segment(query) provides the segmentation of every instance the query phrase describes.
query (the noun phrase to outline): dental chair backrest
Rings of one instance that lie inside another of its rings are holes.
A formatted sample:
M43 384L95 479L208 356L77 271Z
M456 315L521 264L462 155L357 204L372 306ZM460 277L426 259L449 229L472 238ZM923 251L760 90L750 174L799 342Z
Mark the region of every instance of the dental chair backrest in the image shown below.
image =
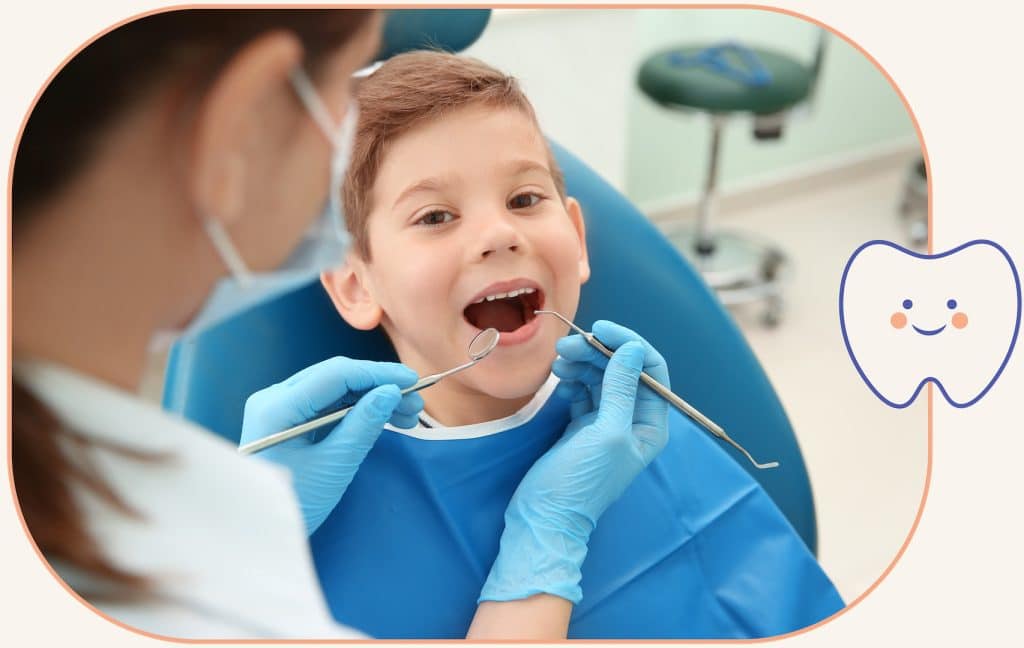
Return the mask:
M467 48L477 40L488 23L491 13L490 9L401 9L388 11L381 37L381 45L375 60L385 60L403 52L426 49L440 49L452 52L458 52Z
M589 168L561 147L553 145L555 156L564 173L569 194L579 199L585 215L592 276L583 288L576 322L588 330L596 319L610 319L638 331L664 355L669 365L673 390L718 423L757 458L781 461L781 468L759 472L730 447L722 447L762 484L812 551L816 550L815 516L810 485L798 444L777 396L739 329L700 277L640 212ZM219 434L233 443L238 442L245 399L252 393L330 356L342 355L375 360L397 360L383 334L352 329L341 318L316 279L296 286L286 287L257 303L181 337L171 349L165 382L164 407Z

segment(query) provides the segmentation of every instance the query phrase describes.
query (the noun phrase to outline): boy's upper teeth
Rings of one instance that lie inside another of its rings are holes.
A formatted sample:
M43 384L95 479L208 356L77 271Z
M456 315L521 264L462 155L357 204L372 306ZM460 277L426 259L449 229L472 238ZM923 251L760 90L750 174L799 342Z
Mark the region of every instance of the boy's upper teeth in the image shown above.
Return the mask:
M473 303L480 303L484 301L491 301L498 299L512 298L522 294L530 294L536 291L534 288L525 288L518 289L505 293L495 293L481 298Z

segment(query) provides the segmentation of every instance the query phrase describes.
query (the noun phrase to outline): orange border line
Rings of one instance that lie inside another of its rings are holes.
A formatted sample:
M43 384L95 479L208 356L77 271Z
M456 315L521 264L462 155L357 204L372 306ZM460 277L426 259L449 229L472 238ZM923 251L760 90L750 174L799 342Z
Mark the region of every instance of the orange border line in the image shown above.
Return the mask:
M28 108L14 142L8 178L8 240L9 244L8 273L8 402L11 406L7 426L8 447L7 468L13 503L25 534L40 560L59 584L83 605L113 624L145 637L186 644L344 644L372 642L378 644L448 643L501 644L549 644L555 642L532 640L480 640L448 639L444 640L310 639L277 640L267 639L187 639L164 636L135 628L109 616L96 608L68 586L43 556L26 526L14 485L12 456L13 288L12 187L15 158L26 123L42 93L59 71L82 50L99 37L127 23L149 15L194 8L249 9L359 8L386 9L421 8L480 8L503 9L509 8L552 9L737 9L763 11L787 15L820 27L839 37L863 55L886 79L898 95L914 124L926 166L928 205L928 253L933 254L933 213L931 165L920 125L906 97L889 74L876 59L845 34L822 22L792 10L752 4L604 4L600 3L575 5L534 3L490 4L402 4L386 5L358 3L341 5L323 4L269 4L265 5L225 4L174 5L139 13L117 22L89 39L64 59L43 84ZM927 466L924 486L918 510L908 535L890 564L867 590L836 613L816 623L790 633L755 639L585 640L564 640L596 644L709 644L748 644L776 641L806 633L839 617L855 607L880 585L904 554L919 525L930 490L933 460L933 385L928 383L928 427Z

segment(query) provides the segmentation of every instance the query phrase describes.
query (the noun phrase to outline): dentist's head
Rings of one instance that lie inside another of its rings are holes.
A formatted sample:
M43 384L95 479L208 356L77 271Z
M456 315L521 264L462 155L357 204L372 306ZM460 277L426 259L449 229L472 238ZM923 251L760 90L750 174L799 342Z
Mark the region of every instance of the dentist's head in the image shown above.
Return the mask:
M138 384L153 331L180 328L194 316L218 279L229 274L244 282L250 273L272 270L284 262L327 200L329 185L345 155L352 74L369 61L378 48L379 16L373 12L357 10L188 10L154 15L126 24L98 38L70 60L42 93L26 124L16 158L13 186L14 289L14 355L51 360L130 389Z
M75 54L43 90L25 125L15 160L12 195L13 281L13 349L16 361L41 359L134 392L144 370L149 342L155 331L183 327L197 313L218 280L271 270L285 261L325 204L332 178L338 179L353 121L350 110L353 72L368 63L379 47L380 15L369 10L186 10L152 15L111 30ZM99 483L67 456L67 440L54 416L16 380L13 391L13 443L15 483L26 522L43 554L99 576L130 582L132 578L104 561L75 506L72 489ZM97 486L99 496L117 500Z

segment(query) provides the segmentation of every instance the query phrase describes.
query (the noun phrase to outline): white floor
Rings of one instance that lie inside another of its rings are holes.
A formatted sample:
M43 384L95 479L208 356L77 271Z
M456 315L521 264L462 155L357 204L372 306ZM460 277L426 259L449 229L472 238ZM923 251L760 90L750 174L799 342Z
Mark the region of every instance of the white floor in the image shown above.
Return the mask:
M875 173L732 213L722 213L718 222L732 229L744 229L775 240L790 254L795 266L782 323L777 329L765 329L759 319L763 309L748 304L733 311L785 406L806 459L815 495L819 535L819 559L848 603L865 592L889 566L907 537L922 498L927 464L928 439L926 394L905 410L890 409L874 397L858 376L844 347L838 320L838 289L845 262L860 243L881 238L909 245L908 235L895 210L906 168L889 166Z
M759 308L747 307L733 311L779 394L799 438L812 481L818 517L819 559L848 603L866 591L890 565L905 540L915 518L922 495L927 461L927 404L924 398L905 410L892 410L876 400L859 378L845 350L838 323L838 286L844 263L859 243L879 237L905 243L906 233L894 211L906 167L888 166L876 174L765 203L755 208L721 214L721 222L731 228L747 229L771 238L788 251L795 263L795 272L787 293L787 308L781 326L770 331L759 324ZM155 355L141 391L159 401L164 357Z

